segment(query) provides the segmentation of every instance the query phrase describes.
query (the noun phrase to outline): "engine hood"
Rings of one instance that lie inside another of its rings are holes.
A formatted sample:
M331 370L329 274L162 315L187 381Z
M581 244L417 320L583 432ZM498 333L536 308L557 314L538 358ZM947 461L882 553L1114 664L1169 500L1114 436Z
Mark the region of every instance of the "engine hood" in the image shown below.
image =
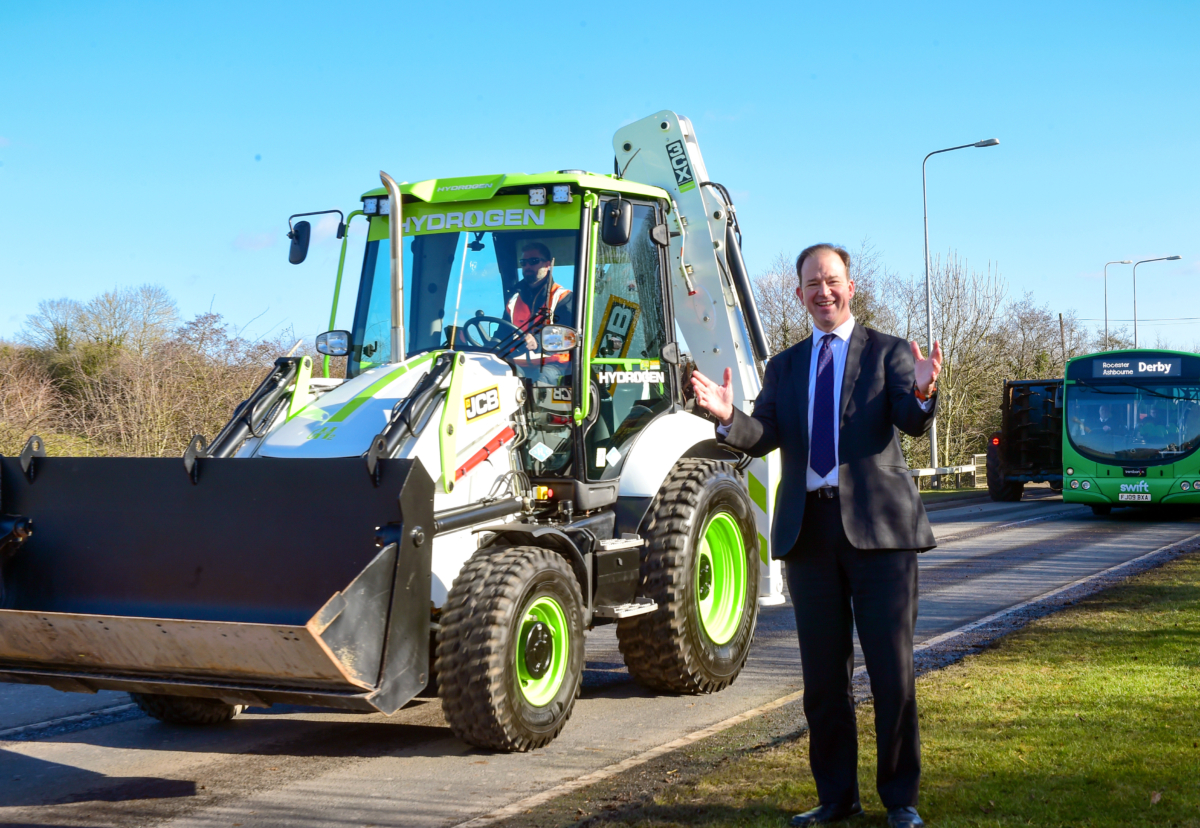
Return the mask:
M430 352L415 356L403 363L377 366L346 382L313 401L264 438L254 453L260 457L305 458L356 457L367 451L373 438L382 430L396 403L410 394L417 383L430 367L438 352Z

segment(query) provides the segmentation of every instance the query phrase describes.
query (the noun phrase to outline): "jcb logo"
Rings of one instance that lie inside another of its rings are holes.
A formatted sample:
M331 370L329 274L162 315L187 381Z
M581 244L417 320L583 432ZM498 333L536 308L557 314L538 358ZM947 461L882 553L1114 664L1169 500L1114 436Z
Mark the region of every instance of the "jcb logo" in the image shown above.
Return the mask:
M678 189L682 192L689 190L694 186L694 179L682 140L670 143L665 147L675 176Z
M480 417L499 410L500 404L497 385L493 387L470 395L465 398L466 418L468 422Z
M612 295L609 299L600 328L600 333L594 345L592 356L596 358L624 358L630 346L630 339L635 329L640 313L640 307L634 302Z

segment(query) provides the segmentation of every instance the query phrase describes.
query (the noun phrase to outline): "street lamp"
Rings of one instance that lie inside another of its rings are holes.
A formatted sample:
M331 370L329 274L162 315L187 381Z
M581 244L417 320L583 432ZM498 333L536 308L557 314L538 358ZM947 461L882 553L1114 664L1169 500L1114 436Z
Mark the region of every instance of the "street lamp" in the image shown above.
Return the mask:
M1107 315L1107 267L1112 264L1116 263L1121 264L1131 264L1132 260L1108 261L1104 267L1104 319L1105 341L1105 351L1109 350L1108 318Z
M922 166L923 205L924 215L925 255L927 330L927 347L931 355L933 349L932 292L930 276L930 262L927 207L926 182L926 164L931 155L967 148L978 148L995 146L1000 143L998 139L992 138L969 144L934 151L925 156ZM938 468L936 418L930 427L931 464L934 469ZM934 478L936 482L937 477L935 472Z
M1180 260L1182 256L1176 255L1156 258L1138 261L1133 267L1133 292L1134 334L1135 339L1134 344L1135 350L1138 346L1137 312L1136 297L1136 268L1139 264L1158 261L1169 261Z

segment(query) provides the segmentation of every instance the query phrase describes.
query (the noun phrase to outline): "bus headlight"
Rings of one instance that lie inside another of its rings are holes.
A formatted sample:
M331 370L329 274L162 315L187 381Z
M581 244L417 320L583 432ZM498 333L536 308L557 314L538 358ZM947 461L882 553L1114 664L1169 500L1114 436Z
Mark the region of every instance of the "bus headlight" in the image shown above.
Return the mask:
M1074 469L1069 467L1065 470L1068 475L1073 475L1074 473Z
M1091 487L1090 481L1083 481L1082 486L1083 490L1089 490Z
M1072 480L1070 486L1074 489L1078 489L1080 484L1081 483L1077 480Z
M1182 490L1187 491L1191 488L1191 484L1187 481L1183 481L1180 485Z
M1196 490L1200 490L1200 481L1196 481L1193 485L1193 486Z

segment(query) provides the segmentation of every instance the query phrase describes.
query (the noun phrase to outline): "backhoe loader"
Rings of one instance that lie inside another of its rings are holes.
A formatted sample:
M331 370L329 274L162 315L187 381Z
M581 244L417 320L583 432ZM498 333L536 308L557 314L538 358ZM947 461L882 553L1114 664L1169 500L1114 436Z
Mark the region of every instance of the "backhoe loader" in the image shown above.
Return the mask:
M56 457L34 436L20 456L0 460L0 679L80 692L127 690L146 713L173 724L223 723L247 706L293 703L391 714L434 686L453 732L472 745L511 752L545 746L562 731L581 688L585 630L612 623L632 678L661 692L710 693L730 685L746 662L760 605L782 602L780 570L766 549L778 473L778 458L750 459L716 443L712 422L693 409L686 378L693 366L715 376L732 365L737 405L750 411L769 354L741 253L741 232L729 190L710 180L690 120L665 110L616 131L613 174L567 170L398 182L387 173L338 224L341 249L330 328L335 324L351 221L365 222L366 240L352 326L319 335L320 369L307 357L283 357L214 438L195 436L181 459ZM292 263L304 262L311 230L306 213L289 218ZM329 377L330 358L345 358L344 377Z

